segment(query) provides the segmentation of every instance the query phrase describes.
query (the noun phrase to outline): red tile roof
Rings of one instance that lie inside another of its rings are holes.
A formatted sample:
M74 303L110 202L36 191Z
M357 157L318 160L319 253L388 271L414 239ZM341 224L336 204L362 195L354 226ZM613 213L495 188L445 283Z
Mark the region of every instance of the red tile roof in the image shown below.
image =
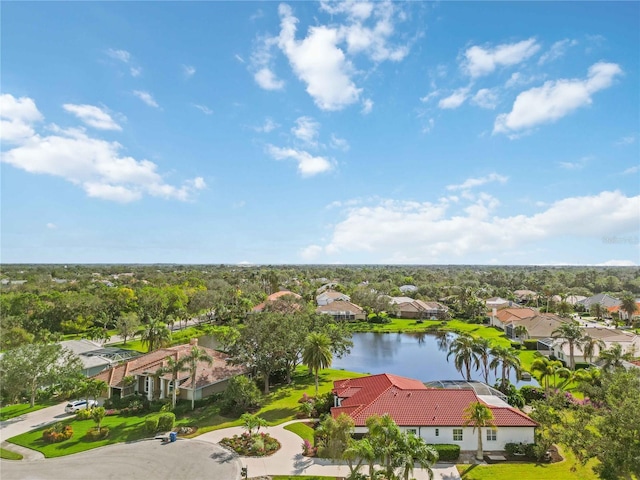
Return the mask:
M282 290L269 295L265 301L255 306L252 310L254 312L261 312L266 308L267 303L276 301L282 297L286 296L290 296L296 299L301 299L301 296L293 292L286 290Z
M332 416L337 417L343 412L353 418L356 426L364 426L369 416L389 414L399 426L461 426L464 422L464 410L472 403L481 401L473 390L428 388L418 380L386 374L372 376L338 381L334 382L334 392L341 400L341 406L332 408ZM486 405L492 410L496 427L536 426L537 424L523 413L510 407L499 407Z

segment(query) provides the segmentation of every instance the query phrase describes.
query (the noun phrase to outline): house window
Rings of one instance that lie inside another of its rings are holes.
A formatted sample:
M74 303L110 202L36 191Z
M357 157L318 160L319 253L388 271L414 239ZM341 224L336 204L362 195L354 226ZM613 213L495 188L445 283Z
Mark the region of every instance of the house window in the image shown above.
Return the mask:
M453 432L453 441L463 441L463 429L455 429L454 427Z
M149 377L145 377L144 386L144 392L147 393L150 391L151 385L151 378Z
M435 428L435 436L438 437L439 435L439 428Z
M406 431L406 433L410 434L417 435L417 429L413 428L407 428Z
M497 439L497 433L496 429L487 429L486 432L487 436L486 434L487 441L496 441Z

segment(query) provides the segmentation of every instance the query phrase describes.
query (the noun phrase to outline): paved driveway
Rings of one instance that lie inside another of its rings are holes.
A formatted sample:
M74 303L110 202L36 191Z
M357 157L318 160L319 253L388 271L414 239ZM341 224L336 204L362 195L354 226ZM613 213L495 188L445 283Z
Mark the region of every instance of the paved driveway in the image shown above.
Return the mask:
M157 440L144 440L127 444L117 444L68 456L34 461L8 461L4 460L0 462L0 473L2 480L85 480L90 479L113 480L133 479L152 480L235 480L240 478L240 461L225 450L218 446L196 440L180 440L164 444Z

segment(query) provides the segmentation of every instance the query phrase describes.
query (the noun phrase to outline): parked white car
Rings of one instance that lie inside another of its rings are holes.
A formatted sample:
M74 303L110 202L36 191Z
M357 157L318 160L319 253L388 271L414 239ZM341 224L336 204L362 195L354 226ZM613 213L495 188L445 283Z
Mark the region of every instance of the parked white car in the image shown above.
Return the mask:
M75 413L82 409L92 408L98 405L97 400L90 400L82 399L80 400L75 400L68 403L65 408L65 413Z

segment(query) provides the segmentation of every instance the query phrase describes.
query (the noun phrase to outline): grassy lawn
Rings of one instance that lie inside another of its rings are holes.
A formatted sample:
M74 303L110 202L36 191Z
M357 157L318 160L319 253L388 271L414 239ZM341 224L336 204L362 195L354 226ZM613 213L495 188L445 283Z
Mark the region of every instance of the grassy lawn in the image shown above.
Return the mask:
M356 332L367 332L390 333L421 332L426 331L430 328L440 325L441 321L437 320L424 320L420 323L414 319L402 319L392 318L390 323L384 324L379 324L364 322L351 323L348 325L351 331Z
M297 435L303 440L308 440L313 446L314 442L314 432L313 428L312 428L307 425L303 423L294 423L284 427L285 430L289 430Z
M68 455L95 448L110 444L136 440L150 436L144 429L144 416L109 416L104 418L102 425L110 428L109 438L97 441L89 441L84 438L85 434L95 426L94 420L77 421L73 419L65 420L64 424L71 424L74 431L73 437L65 441L51 444L45 443L42 439L42 432L46 427L41 428L19 435L8 440L9 442L39 451L49 458Z
M15 453L2 448L0 448L0 457L1 459L14 460L20 460L24 457L21 454Z
M590 462L585 466L580 465L569 452L563 451L561 455L565 456L565 460L561 462L550 464L535 464L531 463L515 464L473 465L457 465L457 468L463 480L537 480L542 479L565 480L596 480L598 478L592 470L594 462Z
M294 419L299 407L298 400L306 393L310 396L315 396L314 376L308 374L307 368L300 366L292 377L292 384L273 387L271 392L267 397L262 408L255 413L268 421L268 425L276 425ZM242 425L238 417L225 417L221 415L217 405L212 405L198 410L186 418L178 420L177 425L195 425L199 427L196 435L223 428ZM321 370L319 377L319 395L328 392L333 388L333 381L341 379L366 376L360 373L331 369Z
M32 412L61 403L60 401L47 401L49 402L40 403L33 406L35 407L31 407L29 403L23 404L19 404L11 405L4 407L0 408L0 421L6 420L26 414Z

